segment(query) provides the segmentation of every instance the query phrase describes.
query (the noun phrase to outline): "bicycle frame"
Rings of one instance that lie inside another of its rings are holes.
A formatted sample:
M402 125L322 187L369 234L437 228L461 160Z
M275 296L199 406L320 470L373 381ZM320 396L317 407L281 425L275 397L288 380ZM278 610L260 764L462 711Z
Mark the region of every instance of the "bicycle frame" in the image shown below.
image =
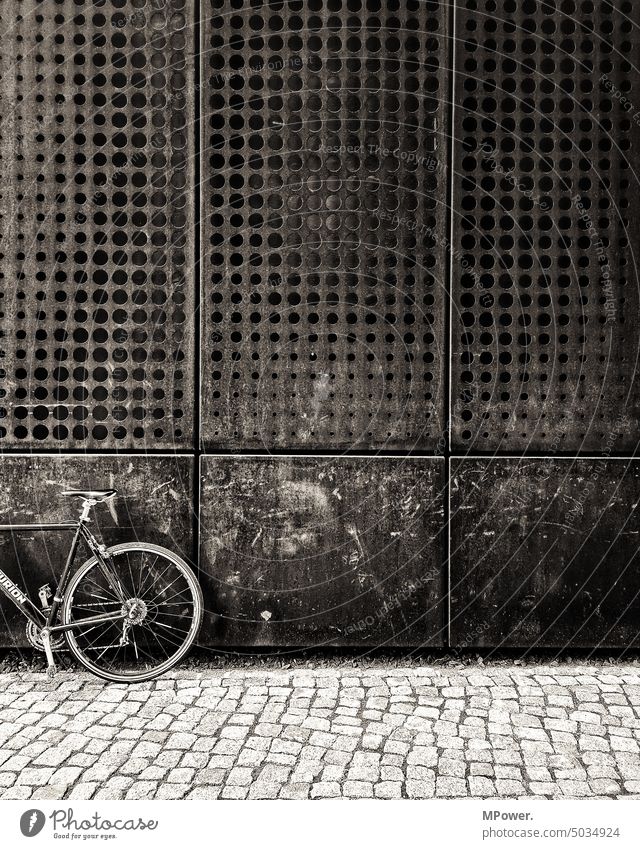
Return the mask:
M103 622L124 620L126 615L122 612L86 618L79 622L63 625L55 623L81 539L85 542L97 561L100 568L121 601L126 601L118 578L109 566L107 551L104 545L100 544L86 526L88 520L83 515L79 520L55 523L41 523L0 525L0 532L35 531L51 532L65 530L74 531L71 547L64 567L56 587L50 608L46 616L10 578L0 568L0 590L38 629L47 628L50 633L54 634L95 625Z

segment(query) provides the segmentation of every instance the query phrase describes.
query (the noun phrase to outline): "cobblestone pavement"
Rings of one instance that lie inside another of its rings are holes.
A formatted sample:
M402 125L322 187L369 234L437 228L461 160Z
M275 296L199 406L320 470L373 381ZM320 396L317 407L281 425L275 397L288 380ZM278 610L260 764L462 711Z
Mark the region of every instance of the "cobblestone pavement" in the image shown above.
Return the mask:
M478 797L628 797L640 794L640 672L637 667L528 666L467 671L444 668L343 669L177 672L162 681L129 686L106 684L83 674L62 673L50 685L42 674L0 674L0 790L4 799L180 798L267 799Z

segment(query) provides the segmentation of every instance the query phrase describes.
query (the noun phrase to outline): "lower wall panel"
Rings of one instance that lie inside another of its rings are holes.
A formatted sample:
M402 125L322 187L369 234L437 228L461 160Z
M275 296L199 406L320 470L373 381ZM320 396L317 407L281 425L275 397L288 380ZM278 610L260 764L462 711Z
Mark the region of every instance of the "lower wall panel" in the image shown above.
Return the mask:
M164 545L192 561L194 555L192 525L193 459L185 456L85 456L7 456L0 458L0 523L37 522L55 522L78 517L81 500L59 496L61 491L68 488L117 489L119 494L110 504L97 505L92 512L94 534L100 533L107 545L138 539ZM27 588L33 601L38 604L37 588L47 582L53 584L65 561L71 540L71 531L55 532L0 532L0 561L2 568L14 581ZM3 596L0 602L0 645L26 645L24 620L15 608ZM86 558L86 551L80 550L77 560L79 564Z
M443 644L443 485L444 463L443 459L362 457L204 457L202 463L200 567L209 613L201 639L208 644L235 646L439 646Z
M453 646L534 647L638 647L640 643L640 532L637 506L640 501L640 462L614 459L475 459L451 460L451 642Z
M341 457L217 457L202 457L200 571L207 611L200 642L217 647L374 646L444 646L445 614L444 462L441 458ZM640 647L640 569L639 546L640 460L467 458L451 460L451 519L450 632L453 647ZM95 527L109 545L137 538L162 544L193 560L192 503L194 460L185 456L40 456L0 458L0 522L57 521L77 515L79 503L59 497L62 488L114 487L120 491L111 508L103 504L94 509ZM35 601L38 587L58 575L68 548L68 533L0 533L0 564L13 580L25 584ZM0 600L0 645L24 645L24 623L5 599Z

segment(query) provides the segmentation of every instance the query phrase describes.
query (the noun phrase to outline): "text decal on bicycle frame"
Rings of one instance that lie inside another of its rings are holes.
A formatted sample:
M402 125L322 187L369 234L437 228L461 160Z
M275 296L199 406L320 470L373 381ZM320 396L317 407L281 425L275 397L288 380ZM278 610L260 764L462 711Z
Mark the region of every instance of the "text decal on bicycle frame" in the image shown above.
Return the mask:
M26 603L27 598L15 584L0 570L0 583L11 597L22 604Z

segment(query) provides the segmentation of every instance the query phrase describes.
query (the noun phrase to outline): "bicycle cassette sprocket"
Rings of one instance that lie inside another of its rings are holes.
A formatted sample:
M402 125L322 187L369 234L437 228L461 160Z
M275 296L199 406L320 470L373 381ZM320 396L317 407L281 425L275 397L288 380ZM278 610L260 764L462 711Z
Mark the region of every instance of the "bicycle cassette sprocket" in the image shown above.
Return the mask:
M41 652L44 652L44 646L43 646L38 627L29 621L26 626L26 635L28 640L32 647ZM65 639L63 634L56 635L52 635L50 641L51 649L55 651L59 651L65 648Z

